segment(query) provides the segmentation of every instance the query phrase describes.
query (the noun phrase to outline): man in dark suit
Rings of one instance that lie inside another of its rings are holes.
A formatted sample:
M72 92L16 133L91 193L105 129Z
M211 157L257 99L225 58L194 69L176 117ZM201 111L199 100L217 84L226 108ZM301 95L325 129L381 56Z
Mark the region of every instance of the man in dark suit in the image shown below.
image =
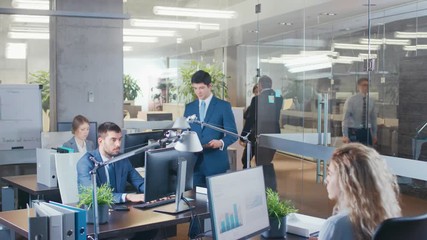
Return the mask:
M194 91L198 99L186 105L184 116L187 117L195 114L199 120L206 123L232 132L237 133L237 130L234 117L230 103L216 98L212 93L211 76L202 69L193 74L191 81ZM201 127L199 124L191 123L191 130L196 132L203 147L203 151L196 163L193 176L194 181L194 185L201 186L206 186L206 177L217 174L226 172L229 168L228 156L226 148L237 140L235 137L221 133L208 127Z
M128 158L108 165L97 170L97 185L108 184L113 188L114 202L118 203L130 201L131 202L139 202L144 201L144 195L140 193L144 192L144 180L141 176L132 166ZM119 154L122 137L121 128L112 122L105 122L98 127L98 149L88 152L77 162L78 186L91 186L91 176L89 173L94 167L94 163L91 159L101 162L107 161ZM137 190L140 194L129 194L125 193L126 183L128 180Z
M246 120L241 135L245 136L250 133L249 139L255 146L254 142L260 134L275 133L280 133L280 125L279 121L280 117L280 112L283 102L283 98L272 89L272 81L270 77L263 75L265 76L260 77L258 84L259 90L259 95L252 98L251 103L248 109ZM252 157L255 153L257 165L262 165L269 164L272 160L276 151L258 146L254 148L256 152L252 151ZM246 151L244 151L242 158L243 167L247 169L246 162Z

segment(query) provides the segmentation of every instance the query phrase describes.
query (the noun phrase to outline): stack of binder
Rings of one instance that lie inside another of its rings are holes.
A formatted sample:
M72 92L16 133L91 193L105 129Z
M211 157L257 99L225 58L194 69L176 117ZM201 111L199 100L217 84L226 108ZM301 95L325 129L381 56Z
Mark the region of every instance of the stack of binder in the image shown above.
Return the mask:
M29 217L29 225L28 240L51 240L55 239L70 240L85 240L87 235L86 228L86 210L54 202L38 202L33 205L35 209L36 215L35 217Z

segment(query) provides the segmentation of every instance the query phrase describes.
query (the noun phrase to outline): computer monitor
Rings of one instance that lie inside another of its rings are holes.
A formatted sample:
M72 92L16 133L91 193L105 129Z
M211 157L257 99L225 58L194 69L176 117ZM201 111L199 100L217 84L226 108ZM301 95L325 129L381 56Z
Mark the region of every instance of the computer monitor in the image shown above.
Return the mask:
M263 171L262 167L257 167L249 169L231 173L212 176L207 178L208 190L208 201L211 218L212 230L214 239L220 240L225 239L245 239L256 235L269 229L269 222L266 199Z
M125 134L124 136L123 145L123 152L125 153L142 147L148 145L149 140L154 140L156 141L160 139L164 138L164 132L162 131L148 131L150 132L145 132ZM129 158L129 159L131 163L134 168L140 167L144 167L145 159L145 153L143 152L130 157Z
M96 148L97 146L97 122L90 122L89 125L89 134L87 138L88 140L92 141L95 145ZM72 122L58 122L57 125L57 131L60 132L68 131L72 131Z
M177 186L178 174L178 163L181 158L187 160L185 180L185 191L193 189L193 170L199 153L182 152L178 151L173 148L164 148L160 149L150 150L145 152L145 189L144 193L146 202L175 194Z
M173 117L172 113L147 113L147 121L164 121L168 120L172 121Z

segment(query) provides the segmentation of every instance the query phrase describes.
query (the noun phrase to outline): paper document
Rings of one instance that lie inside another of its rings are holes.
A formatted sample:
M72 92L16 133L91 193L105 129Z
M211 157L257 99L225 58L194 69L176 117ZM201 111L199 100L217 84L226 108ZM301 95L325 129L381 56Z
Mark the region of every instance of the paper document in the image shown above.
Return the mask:
M287 222L288 228L287 232L305 237L309 237L316 233L318 233L320 229L326 220L324 219L310 216L296 213L292 214L290 214L287 219Z

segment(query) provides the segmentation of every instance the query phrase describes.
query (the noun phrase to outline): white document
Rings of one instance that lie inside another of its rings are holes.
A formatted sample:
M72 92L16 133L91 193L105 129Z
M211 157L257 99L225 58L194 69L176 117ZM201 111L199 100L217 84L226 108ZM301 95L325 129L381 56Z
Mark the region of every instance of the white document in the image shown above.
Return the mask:
M316 233L317 233L321 230L320 229L326 220L324 219L310 216L296 213L292 214L290 214L287 219L288 230L286 232L305 237L309 237Z

